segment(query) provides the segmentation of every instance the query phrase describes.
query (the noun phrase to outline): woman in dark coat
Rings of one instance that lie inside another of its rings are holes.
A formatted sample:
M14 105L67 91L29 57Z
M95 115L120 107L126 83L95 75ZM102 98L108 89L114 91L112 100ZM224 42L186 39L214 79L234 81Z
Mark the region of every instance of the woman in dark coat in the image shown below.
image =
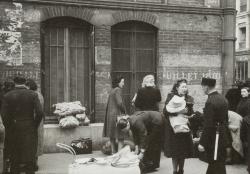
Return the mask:
M116 153L116 139L118 139L118 150L120 150L123 146L124 139L124 135L121 131L117 129L116 124L117 121L117 117L122 114L125 114L126 112L125 106L122 97L122 89L124 85L124 78L122 77L118 77L114 79L113 78L112 85L113 89L112 89L108 98L108 102L107 103L105 119L104 123L103 134L104 137L108 137L110 138L112 153Z
M166 108L166 106L173 97L174 95L183 96L185 97L186 104L186 108L181 112L187 116L191 116L193 113L193 106L194 102L193 97L190 96L186 93L188 92L187 87L187 82L185 79L181 79L176 82L173 87L171 93L168 94L163 111L164 115L165 115L164 138L164 150L165 156L173 158L172 159L173 169L173 173L176 174L183 174L183 170L184 166L185 158L189 158L192 157L193 151L193 143L191 135L191 133L179 133L175 134L169 120L169 116L177 116L177 113L169 113Z
M161 100L161 95L160 90L156 88L155 84L155 80L153 75L148 75L144 77L142 85L142 88L138 90L134 105L135 105L136 108L141 111L150 110L155 111L159 111L159 109L158 105Z
M243 117L247 116L245 115L250 115L249 111L247 110L249 109L247 109L250 104L249 94L250 90L249 87L243 87L241 90L241 95L242 97L237 107L236 112L242 116Z

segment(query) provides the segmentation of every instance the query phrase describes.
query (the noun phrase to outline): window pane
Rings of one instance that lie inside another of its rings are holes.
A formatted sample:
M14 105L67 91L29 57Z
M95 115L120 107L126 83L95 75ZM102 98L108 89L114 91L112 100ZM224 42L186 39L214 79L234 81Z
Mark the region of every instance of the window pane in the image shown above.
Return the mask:
M136 53L136 70L137 72L144 71L154 71L155 67L154 66L154 62L155 60L153 54L153 50L146 50L140 49L142 50L137 50Z
M118 49L112 49L112 67L113 71L129 71L131 70L130 63L130 50Z
M112 34L112 48L130 48L131 46L131 33L129 32L118 32L114 31Z
M155 36L154 33L136 33L136 48L141 48L154 49L155 44L154 39Z

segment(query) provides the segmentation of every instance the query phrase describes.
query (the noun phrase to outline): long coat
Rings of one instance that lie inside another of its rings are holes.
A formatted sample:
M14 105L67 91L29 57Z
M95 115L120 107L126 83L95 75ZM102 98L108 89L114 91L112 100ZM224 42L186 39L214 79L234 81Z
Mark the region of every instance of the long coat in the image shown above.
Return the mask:
M125 105L124 105L122 97L122 89L118 87L117 87L113 89L112 89L108 98L108 100L106 110L104 125L103 131L103 135L104 137L115 138L123 138L122 133L119 131L118 130L116 126L117 116L121 115L126 113Z
M169 120L169 116L173 116L178 115L174 113L170 113L166 110L166 106L175 94L171 93L169 93L167 97L163 111L165 117L164 122L164 152L165 156L175 158L189 158L193 156L193 144L192 140L191 133L179 133L175 134ZM186 115L190 116L194 113L193 110L194 98L188 95L185 95L185 100L187 104L188 113L184 115Z
M158 103L161 101L161 94L159 89L151 87L145 87L138 90L137 95L135 102L135 107L142 111L146 110L159 111Z
M219 136L217 161L219 161L224 162L226 157L226 148L230 146L231 142L229 137L228 124L228 104L226 99L220 94L217 91L210 93L206 102L203 114L204 114L204 126L202 134L199 142L205 149L206 156L208 164L214 161L215 142L216 132L216 126L218 122L219 124Z
M37 144L37 129L40 123L40 122L44 115L42 108L37 95L34 91L29 90L24 87L19 87L9 92L5 95L3 99L1 113L4 125L9 132L8 137L8 144L10 151L10 157L11 161L14 161L18 163L33 163L35 159ZM36 117L33 116L36 115Z
M250 139L250 115L249 115L245 117L244 116L241 128L240 136L243 143L244 143L245 155L246 155L248 160L250 159L250 145L249 147ZM250 161L248 161L248 167L250 173Z
M250 110L248 108L250 104L250 98L248 97L244 97L243 99L242 97L238 104L236 110L236 112L242 116L242 117L246 117L244 116L250 115Z
M38 129L38 141L37 152L37 156L39 156L43 154L44 140L44 118L43 118L40 123ZM41 104L43 110L44 106L44 99L41 93L37 91L34 91L38 94L38 98Z

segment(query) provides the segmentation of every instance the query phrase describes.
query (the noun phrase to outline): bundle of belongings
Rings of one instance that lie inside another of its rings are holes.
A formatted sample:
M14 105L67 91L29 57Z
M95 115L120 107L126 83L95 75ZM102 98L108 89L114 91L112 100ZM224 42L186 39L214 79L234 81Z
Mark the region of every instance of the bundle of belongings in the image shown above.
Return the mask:
M132 174L130 173L136 174L140 174L139 164L139 160L137 155L135 153L131 152L131 150L129 146L125 146L125 147L115 154L111 156L101 158L80 158L75 160L74 163L69 165L69 169L68 173L71 174L87 173L90 174L116 173L123 174Z
M240 138L240 130L243 118L238 114L237 113L232 111L228 111L229 124L228 125L232 140L232 145L233 151L232 155L233 161L231 162L236 162L238 157L239 162L240 160L240 159L244 157L243 148L243 144Z
M76 101L74 102L66 102L54 104L53 106L55 109L54 114L58 116L59 124L60 127L63 128L74 128L80 125L89 125L90 121L86 115L86 108L83 106L82 105L80 101Z
M188 125L188 119L184 114L180 113L178 113L182 111L182 110L186 108L186 102L184 97L180 97L176 95L175 95L166 106L166 110L171 113L177 113L177 116L170 116L169 119L171 125L173 129L174 133L183 133L190 132L190 129Z

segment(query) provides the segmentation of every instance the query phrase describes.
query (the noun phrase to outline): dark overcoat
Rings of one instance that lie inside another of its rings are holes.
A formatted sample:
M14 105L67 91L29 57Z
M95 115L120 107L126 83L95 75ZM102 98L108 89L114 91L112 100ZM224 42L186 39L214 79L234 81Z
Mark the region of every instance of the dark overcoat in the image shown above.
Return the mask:
M189 158L193 156L193 143L191 135L191 133L179 133L175 134L169 120L169 116L177 116L177 114L175 113L170 113L166 110L166 106L175 94L173 93L169 93L166 100L163 111L165 117L164 120L164 152L165 156L175 158ZM185 100L187 104L188 113L184 115L186 115L190 116L194 113L193 110L194 98L188 95L185 95Z
M160 165L160 161L162 133L163 119L162 114L156 111L138 111L129 117L130 128L132 132L135 145L138 145L141 149L145 149L144 157L141 161L141 165L145 168L158 168Z
M159 89L152 87L144 87L140 89L139 89L137 93L137 96L135 102L135 107L140 110L142 111L146 110L159 111L158 103L161 101L161 94Z
M125 114L126 112L125 106L122 97L122 89L118 87L117 87L113 89L112 89L108 98L108 100L106 110L104 125L103 131L103 135L104 137L115 138L123 138L123 136L121 132L117 130L116 124L117 120L117 116L122 115L120 114Z
M44 115L42 108L37 95L34 91L29 90L24 87L19 87L9 92L3 97L1 113L4 125L8 131L7 138L9 143L8 144L10 151L10 156L11 160L20 163L29 163L34 162L36 153L37 143L37 129L40 123L40 122ZM36 115L36 117L33 116Z
M248 116L246 115L250 115L250 110L248 108L250 104L250 98L248 97L244 97L243 99L242 97L238 104L236 110L237 113L243 117Z
M245 150L244 152L247 157L247 159L250 159L250 144L249 146L250 140L250 115L249 115L245 117L244 116L243 121L241 126L241 130L240 135L242 141L244 145L244 150ZM250 160L248 160L248 170L250 173Z
M206 156L208 164L214 162L215 141L216 133L216 126L218 122L219 124L219 133L218 152L218 156L217 161L224 162L226 157L226 148L230 146L231 142L230 141L228 129L227 130L228 124L228 104L226 98L224 97L216 91L211 93L210 93L204 107L204 122L203 126L204 126L202 134L200 139L200 143L205 149Z

